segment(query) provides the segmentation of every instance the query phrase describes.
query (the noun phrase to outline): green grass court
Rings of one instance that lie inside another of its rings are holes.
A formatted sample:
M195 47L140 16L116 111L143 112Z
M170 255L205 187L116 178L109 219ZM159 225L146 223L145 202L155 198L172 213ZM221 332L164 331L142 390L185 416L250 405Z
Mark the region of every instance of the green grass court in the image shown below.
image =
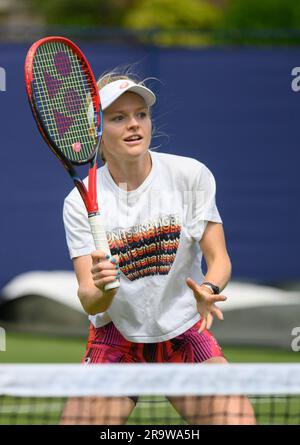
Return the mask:
M85 339L73 338L59 338L35 334L7 333L6 346L6 352L0 352L0 363L79 363L85 349ZM0 399L0 424L6 424L12 420L18 424L39 424L44 423L57 424L65 401L57 400L38 399L32 404L31 400L24 398L18 400L14 398L6 397ZM224 346L223 350L229 362L257 362L271 362L275 363L284 362L299 362L300 353L278 349L251 347L236 347ZM142 423L147 424L160 424L159 419L169 419L167 423L163 420L163 424L169 423L175 425L183 422L168 402L162 397L151 398L151 403L147 397L142 397L128 422L132 424ZM253 401L256 413L259 413L259 423L269 423L270 412L273 413L272 422L276 424L292 423L298 423L300 416L300 397L294 397L288 400L290 418L286 418L286 401L279 398L274 399L266 398ZM13 417L16 410L19 417Z
M0 397L0 425L10 424L23 425L36 425L43 424L54 425L58 424L66 399L51 399L43 398L36 400L26 398L18 399L10 397ZM144 397L139 400L136 408L130 417L127 423L129 425L164 425L168 424L173 425L185 425L185 423L165 398L161 397ZM266 398L257 399L251 398L259 424L298 424L300 413L300 402L299 397L292 397L289 401L288 418L286 414L287 409L286 400L278 398L274 399Z
M6 334L6 352L0 352L0 363L79 363L84 353L86 339L77 338L55 337L36 334L18 333L10 333L9 330ZM296 352L273 348L224 346L223 350L227 358L231 362L238 362L242 363L247 362L300 362L300 352Z

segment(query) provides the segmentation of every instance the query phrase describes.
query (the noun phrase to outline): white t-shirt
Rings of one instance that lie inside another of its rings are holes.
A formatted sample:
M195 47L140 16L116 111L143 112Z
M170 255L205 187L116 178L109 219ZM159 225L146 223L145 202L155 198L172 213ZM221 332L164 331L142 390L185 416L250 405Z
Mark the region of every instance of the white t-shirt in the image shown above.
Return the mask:
M111 177L107 164L99 169L97 182L99 207L104 219L107 236L112 254L120 255L120 288L107 312L88 317L95 327L100 327L112 321L127 340L134 342L151 343L164 341L178 336L194 325L200 318L193 293L186 283L186 278L190 277L200 284L203 280L201 265L202 254L199 244L208 221L222 223L215 201L215 179L206 166L195 159L151 151L152 169L145 181L134 191L127 192L122 185L118 186ZM85 207L76 187L67 197L64 204L64 220L67 242L71 258L89 254L95 250Z

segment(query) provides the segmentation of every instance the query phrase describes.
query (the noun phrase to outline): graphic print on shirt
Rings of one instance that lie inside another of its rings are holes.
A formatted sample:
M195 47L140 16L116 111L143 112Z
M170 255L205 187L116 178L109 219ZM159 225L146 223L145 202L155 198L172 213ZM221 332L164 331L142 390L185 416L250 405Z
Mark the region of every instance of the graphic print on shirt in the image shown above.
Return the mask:
M119 265L121 270L128 279L132 281L148 276L168 274L174 262L179 244L181 229L181 220L179 215L166 215L153 220L138 224L126 229L116 229L106 232L112 255L119 255L120 259Z

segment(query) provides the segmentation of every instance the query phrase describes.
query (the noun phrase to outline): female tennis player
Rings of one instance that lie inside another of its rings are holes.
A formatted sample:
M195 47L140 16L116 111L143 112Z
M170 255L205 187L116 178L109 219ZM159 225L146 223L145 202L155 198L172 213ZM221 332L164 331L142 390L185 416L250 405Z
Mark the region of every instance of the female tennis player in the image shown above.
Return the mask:
M151 109L156 100L155 93L134 78L113 72L99 79L98 84L104 117L104 130L101 145L101 155L106 164L98 170L98 198L112 255L95 250L84 206L76 188L69 194L64 203L64 221L68 246L79 285L78 296L90 319L90 334L83 362L90 364L99 363L227 363L220 346L209 330L214 317L223 320L222 312L216 303L225 301L226 297L220 294L231 277L231 263L227 252L222 223L215 201L216 186L213 175L207 167L196 159L151 151L152 120ZM170 402L188 423L241 423L255 423L252 407L246 397L242 404L240 397L233 398L226 404L226 416L219 414L224 411L224 399L220 397L211 398L205 397L201 401L194 398L183 404L179 398L169 398ZM111 423L124 423L134 408L136 397L113 401L122 410L113 409L106 399L86 399L86 408L80 411L82 423L89 423L86 413L92 412L94 423L110 423L106 413L118 413ZM64 419L76 409L76 399L67 404ZM117 279L121 280L119 288L106 291L105 285ZM204 277L201 268L202 254L207 264L207 272ZM241 406L245 417L240 417Z

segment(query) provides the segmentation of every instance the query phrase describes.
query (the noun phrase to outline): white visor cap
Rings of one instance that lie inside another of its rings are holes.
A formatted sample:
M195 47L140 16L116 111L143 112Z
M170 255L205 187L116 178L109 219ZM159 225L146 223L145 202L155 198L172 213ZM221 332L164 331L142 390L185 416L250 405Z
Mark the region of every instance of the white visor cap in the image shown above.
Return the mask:
M126 92L133 92L137 94L143 98L145 102L148 107L153 105L156 100L156 96L151 90L146 87L142 85L126 79L120 79L112 82L104 86L99 92L102 110L105 110L123 94Z

